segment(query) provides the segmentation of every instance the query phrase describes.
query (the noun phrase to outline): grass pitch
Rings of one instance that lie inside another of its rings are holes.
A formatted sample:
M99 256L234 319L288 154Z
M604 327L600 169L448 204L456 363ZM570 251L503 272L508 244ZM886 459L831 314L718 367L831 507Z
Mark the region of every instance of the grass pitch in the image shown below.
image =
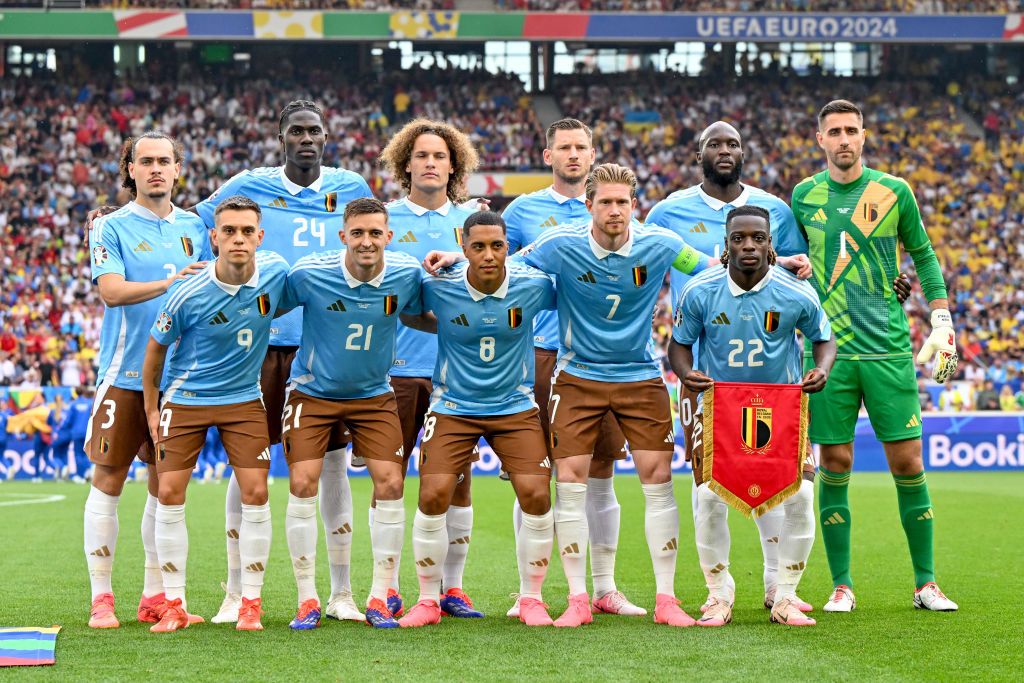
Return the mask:
M762 600L760 548L753 523L732 512L732 571L739 587L733 623L721 629L671 629L642 618L597 616L593 625L576 630L529 629L504 617L517 583L511 525L512 487L491 477L474 480L475 529L465 579L466 590L488 617L483 620L445 619L439 626L413 630L375 631L361 624L328 620L313 632L292 632L286 627L295 610L295 591L283 529L288 485L280 480L270 488L274 515L274 539L264 596L264 633L239 633L225 625L203 624L175 634L155 635L133 619L141 588L142 552L138 528L146 489L137 483L127 486L120 505L120 536L113 576L121 629L97 632L88 628L89 592L82 542L82 511L88 488L69 484L4 483L0 488L0 626L60 626L56 666L1 670L2 680L68 679L73 680L347 680L355 678L439 680L669 680L695 676L740 680L799 678L806 680L1020 680L1019 568L1024 561L1024 542L1016 519L1024 507L1024 472L930 474L929 481L937 518L936 554L940 585L962 608L958 613L927 613L912 609L912 572L889 475L855 473L851 484L857 611L847 615L826 615L819 610L832 585L819 537L799 592L816 607L817 627L795 630L769 624ZM189 493L189 606L209 619L220 605L224 575L223 506L225 486L192 484ZM643 531L643 498L635 477L619 476L616 490L623 510L617 572L618 585L631 599L653 611L653 579ZM677 593L692 616L705 597L689 511L690 479L676 478L682 520ZM352 574L357 600L364 600L370 584L371 563L366 515L371 482L353 478L356 529ZM544 592L554 618L565 608L566 582L554 560ZM407 603L414 602L418 593L408 531L401 580ZM318 588L325 601L329 590L322 532L318 557ZM407 497L410 525L414 508L416 479L411 479ZM60 501L26 504L49 495L65 496Z

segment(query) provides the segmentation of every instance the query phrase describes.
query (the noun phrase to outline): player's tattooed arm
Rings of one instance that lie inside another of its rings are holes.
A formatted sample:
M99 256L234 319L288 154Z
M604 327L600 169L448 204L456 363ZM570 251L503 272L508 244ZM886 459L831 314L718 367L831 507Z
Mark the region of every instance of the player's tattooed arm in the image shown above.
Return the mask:
M420 331L432 334L437 334L437 320L433 313L428 311L415 315L401 313L400 318L401 322L406 326Z
M813 343L812 351L815 367L808 371L804 377L801 386L804 393L815 393L820 391L824 388L829 373L835 360L837 351L834 337L827 340Z
M675 373L683 382L687 389L696 392L702 392L712 387L713 379L698 370L693 369L693 359L692 346L681 344L673 339L670 343L668 351L669 363Z
M439 270L449 267L467 259L461 252L448 252L433 250L427 254L422 263L423 268L431 275L436 275Z
M159 423L159 400L160 380L162 376L168 348L150 337L147 344L143 365L142 377L144 400L144 405L149 431L154 444L158 443L159 439L158 429Z

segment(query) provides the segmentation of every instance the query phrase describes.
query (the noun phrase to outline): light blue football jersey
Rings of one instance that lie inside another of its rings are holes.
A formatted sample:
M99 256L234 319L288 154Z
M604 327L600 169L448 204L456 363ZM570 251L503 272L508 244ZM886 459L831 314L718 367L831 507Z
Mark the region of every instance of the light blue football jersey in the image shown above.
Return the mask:
M467 279L468 264L460 263L436 276L425 276L423 283L423 308L432 311L438 320L439 354L433 376L434 389L429 410L437 413L460 415L504 415L522 412L536 406L533 393L534 377L534 356L532 340L532 323L537 313L555 307L555 288L550 277L540 271L509 260L506 264L506 279L494 294L484 294L472 288Z
M436 210L429 210L415 204L406 197L388 204L389 226L394 235L388 246L389 250L404 252L420 263L431 250L461 252L463 223L476 209L463 209L449 202ZM391 376L410 377L431 377L436 363L438 341L436 336L408 328L399 323L395 360L391 372Z
M568 197L561 195L551 187L516 197L504 210L502 214L507 226L507 236L510 254L514 253L537 239L545 230L561 225L579 225L590 221L590 214L586 208L584 196ZM540 312L534 322L534 347L550 350L557 350L559 346L558 318L556 312Z
M582 378L606 382L634 382L660 377L661 373L651 350L652 317L666 273L682 252L692 264L695 273L707 267L708 258L691 248L676 234L658 227L631 227L628 241L616 252L608 252L593 239L589 223L581 226L559 227L545 232L522 257L526 263L556 277L560 334L558 369Z
M89 235L92 280L95 284L103 274L117 274L132 282L145 282L168 278L195 261L212 259L208 232L199 217L176 206L164 220L133 201L114 212L95 220ZM127 390L142 391L141 371L150 328L161 307L165 295L144 302L118 307L105 307L101 330L98 379L100 385L113 386Z
M381 395L390 391L389 372L394 362L396 330L400 313L418 314L421 310L420 282L424 273L417 261L409 255L398 252L385 252L383 272L369 282L360 282L344 267L345 249L301 258L291 269L286 292L286 306L300 305L304 307L302 342L292 365L290 386L312 396L333 399L357 399Z
M362 175L341 168L321 167L321 176L308 187L298 186L285 176L283 167L259 167L235 175L205 200L196 205L195 209L210 228L214 226L215 209L223 199L235 195L247 196L259 205L262 213L261 225L265 233L260 249L275 252L292 265L302 257L313 253L343 248L339 233L343 228L343 215L346 204L354 199L373 196ZM299 346L302 328L302 310L295 310L273 321L270 345L279 346Z
M239 403L261 398L259 380L262 364L267 351L272 318L282 306L289 266L276 252L260 251L256 255L256 270L250 280L242 285L230 285L217 280L214 261L193 278L176 284L168 292L161 311L152 325L151 335L159 344L168 345L178 341L167 362L168 367L162 387L162 401L188 405L219 405Z
M692 278L684 287L676 308L673 337L679 344L692 345L699 340L702 350L695 367L716 381L789 384L799 383L802 378L802 348L794 334L798 329L810 341L826 341L832 337L831 327L813 287L807 281L801 281L782 267L773 266L763 280L747 292L734 283L725 268L708 270Z
M672 193L653 207L646 217L646 223L668 229L683 237L691 246L705 253L718 257L724 249L726 217L731 210L745 205L760 206L770 213L770 224L773 246L779 255L788 256L807 253L807 245L790 208L782 199L760 189L744 184L740 194L733 202L725 203L706 194L699 184ZM677 302L682 288L691 276L674 270L671 274L672 301Z

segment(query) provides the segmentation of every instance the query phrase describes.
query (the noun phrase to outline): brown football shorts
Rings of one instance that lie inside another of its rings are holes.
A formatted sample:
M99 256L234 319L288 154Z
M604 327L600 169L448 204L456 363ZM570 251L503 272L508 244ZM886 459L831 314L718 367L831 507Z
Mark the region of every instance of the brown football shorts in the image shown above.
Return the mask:
M145 412L143 392L124 389L112 386L104 388L102 384L95 397L86 440L87 451L90 459L94 464L115 468L129 467L137 455L143 463L152 464L154 452Z
M365 459L403 462L402 436L394 393L389 392L369 398L340 400L317 398L293 389L286 404L282 435L286 459L289 464L296 462L323 458L329 440L339 424L346 425L353 441L353 451Z
M540 411L540 417L546 443L550 443L548 416L551 384L557 357L557 352L547 349L535 348L535 399ZM594 451L593 458L600 460L621 460L627 458L626 440L613 414L608 412L600 423L600 429Z
M486 439L502 463L502 469L513 475L551 475L550 463L537 408L509 415L483 416L463 416L435 413L427 413L425 421L419 464L420 474L460 474L477 458L476 447L481 436Z
M292 363L297 351L297 347L289 346L269 346L261 370L260 381L263 400L267 415L269 436L272 444L281 443L282 418ZM342 422L333 433L326 448L331 451L343 448L351 441L346 427Z
M406 457L411 456L424 423L425 415L428 411L433 387L431 378L413 377L400 377L394 376L390 379L397 405L397 409L401 427L403 450Z
M158 472L188 470L194 468L210 427L217 427L231 467L270 469L270 447L265 409L259 399L241 403L222 405L187 405L168 403L163 406L160 413L156 463Z
M663 381L659 378L635 382L602 382L580 378L563 371L554 378L549 406L551 430L550 438L551 454L554 459L593 453L601 422L608 413L612 413L632 450L661 451L674 451L673 427L668 393Z

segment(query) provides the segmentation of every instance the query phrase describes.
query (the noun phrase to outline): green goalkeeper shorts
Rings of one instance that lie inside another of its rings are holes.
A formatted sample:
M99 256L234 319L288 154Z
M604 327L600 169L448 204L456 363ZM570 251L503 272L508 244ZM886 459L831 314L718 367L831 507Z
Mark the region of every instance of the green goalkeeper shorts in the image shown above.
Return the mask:
M862 400L877 439L882 442L888 442L922 438L921 412L913 357L902 358L871 360L855 360L837 359L823 391L810 395L810 422L809 435L812 442L820 444L842 444L854 441L857 420ZM813 359L807 357L805 361L805 371L814 367Z

